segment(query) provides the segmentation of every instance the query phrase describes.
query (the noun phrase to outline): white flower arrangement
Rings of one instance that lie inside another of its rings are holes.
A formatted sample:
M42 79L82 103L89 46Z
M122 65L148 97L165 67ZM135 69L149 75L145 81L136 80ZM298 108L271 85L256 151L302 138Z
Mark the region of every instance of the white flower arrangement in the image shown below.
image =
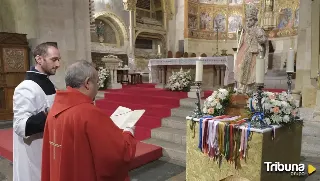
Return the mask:
M190 87L193 82L192 81L192 77L190 71L191 70L185 71L184 70L183 72L182 67L179 72L172 72L172 74L169 78L167 83L166 88L172 91L184 91L186 92L190 90Z
M267 92L263 92L262 95L262 102L263 114L264 114L263 118L263 122L269 125L274 125L287 124L297 120L299 112L298 113L298 108L295 100L291 94L287 94L286 92L278 93ZM254 113L256 109L257 111L258 101L256 93L253 97L248 100L248 107L252 113Z
M209 115L216 116L222 115L225 113L225 109L227 108L230 101L231 93L231 92L226 89L218 89L218 91L214 91L211 96L210 96L205 100L204 105L202 110L205 115Z
M98 81L99 87L100 89L107 88L106 86L108 82L108 78L110 77L110 73L106 68L100 67L99 68L98 73L99 83Z

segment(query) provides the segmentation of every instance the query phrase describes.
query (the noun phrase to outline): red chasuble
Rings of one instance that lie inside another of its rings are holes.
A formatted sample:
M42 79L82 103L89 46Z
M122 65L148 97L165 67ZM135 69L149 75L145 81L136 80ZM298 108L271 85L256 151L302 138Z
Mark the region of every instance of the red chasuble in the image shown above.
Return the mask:
M136 149L136 141L130 132L124 132L115 125L110 118L99 109L93 105L89 97L72 88L69 88L65 91L59 91L57 92L53 106L48 115L44 133L43 144L42 167L41 181L121 181L128 180L128 173L131 160L134 158Z

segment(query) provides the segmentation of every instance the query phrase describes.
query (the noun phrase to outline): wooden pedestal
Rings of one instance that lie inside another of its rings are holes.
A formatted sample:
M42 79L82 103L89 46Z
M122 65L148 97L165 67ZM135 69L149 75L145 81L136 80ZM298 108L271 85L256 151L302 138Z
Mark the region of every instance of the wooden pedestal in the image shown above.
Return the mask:
M239 116L239 115L243 117L248 117L247 108L246 110L247 104L247 100L250 98L246 95L242 95L238 94L240 95L232 95L231 97L230 104L226 111L226 115L235 116Z

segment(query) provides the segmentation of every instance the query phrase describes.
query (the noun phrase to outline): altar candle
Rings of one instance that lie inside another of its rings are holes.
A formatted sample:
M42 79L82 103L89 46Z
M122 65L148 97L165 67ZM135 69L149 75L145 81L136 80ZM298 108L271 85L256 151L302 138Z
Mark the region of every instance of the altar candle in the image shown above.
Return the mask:
M203 62L201 60L197 60L196 63L196 75L195 80L196 82L200 82L202 81L203 73Z
M263 58L257 57L256 60L256 83L264 84L262 83L264 83L265 75L265 60Z
M291 47L288 52L288 55L286 65L286 72L294 72L294 58L295 54L294 56L295 53L293 49Z
M161 48L159 44L158 47L158 54L161 54Z

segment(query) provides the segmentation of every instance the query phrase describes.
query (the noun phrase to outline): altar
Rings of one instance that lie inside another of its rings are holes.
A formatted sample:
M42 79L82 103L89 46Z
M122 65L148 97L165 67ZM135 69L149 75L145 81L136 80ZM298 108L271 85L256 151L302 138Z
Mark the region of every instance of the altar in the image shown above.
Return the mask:
M219 163L200 151L199 146L199 119L192 119L191 117L187 117L187 135L186 140L187 158L186 179L189 181L219 181L226 180L249 181L275 181L279 180L286 181L290 181L294 180L298 181L301 177L297 176L292 176L291 172L268 172L265 162L278 162L282 164L299 164L300 162L301 143L302 135L302 125L294 124L290 126L275 126L272 128L258 129L250 128L251 135L248 144L248 148L245 159L240 159L240 162L237 164L239 168L234 167L236 162L227 161L224 157ZM240 126L238 130L247 130L245 126ZM190 125L195 124L194 127Z
M192 74L195 74L195 69L196 61L199 60L203 61L203 77L202 88L205 90L210 90L214 88L214 87L218 87L227 86L234 83L234 74L233 70L234 64L234 56L220 56L218 57L206 57L184 58L176 58L154 59L150 59L148 66L150 72L149 77L149 82L157 84L164 87L168 79L172 74L172 71L179 71L179 69L189 70L190 68Z

